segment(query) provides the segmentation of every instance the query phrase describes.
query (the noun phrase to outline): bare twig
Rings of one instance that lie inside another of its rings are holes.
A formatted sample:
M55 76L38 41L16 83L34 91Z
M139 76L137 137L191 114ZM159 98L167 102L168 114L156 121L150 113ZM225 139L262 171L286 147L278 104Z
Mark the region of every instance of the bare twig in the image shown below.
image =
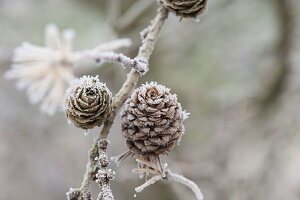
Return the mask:
M203 198L203 197L202 193L200 189L194 182L179 174L174 173L169 170L168 169L167 173L170 180L174 180L174 181L182 184L186 186L191 189L194 193L197 199L198 200L202 200Z

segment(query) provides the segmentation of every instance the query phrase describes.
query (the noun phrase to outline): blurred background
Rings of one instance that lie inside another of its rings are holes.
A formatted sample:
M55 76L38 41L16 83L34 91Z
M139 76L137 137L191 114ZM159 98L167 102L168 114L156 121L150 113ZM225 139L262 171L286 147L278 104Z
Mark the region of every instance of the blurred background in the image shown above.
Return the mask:
M300 0L215 0L208 3L208 11L200 17L200 21L182 20L171 14L164 27L153 55L150 61L150 71L139 83L154 80L171 88L173 93L177 94L184 108L191 113L190 118L185 122L186 132L181 143L169 156L163 158L174 172L181 173L193 180L199 185L207 200L283 200L300 200L300 39ZM62 111L50 116L40 113L39 106L30 104L25 92L15 89L15 81L5 79L3 75L9 68L14 48L26 41L39 45L43 45L43 31L46 24L55 23L60 29L71 28L76 31L75 49L91 48L102 42L121 37L130 37L133 41L133 47L121 51L134 58L140 44L139 33L155 15L157 6L155 0L0 0L0 187L0 200L38 199L49 200L66 199L65 193L71 188L80 187L87 160L87 153L100 128L93 129L88 136L84 136L83 131L69 125ZM153 199L173 200L194 199L190 190L175 183L158 183L148 188L134 199L134 188L144 182L130 172L136 165L134 159L127 159L120 167L110 164L117 174L112 187L116 200L138 199L148 200ZM127 71L111 63L98 68L91 68L78 72L78 76L86 74L99 75L115 94L125 79ZM125 142L120 132L120 120L118 116L109 136L111 142L108 153L111 157L126 151Z

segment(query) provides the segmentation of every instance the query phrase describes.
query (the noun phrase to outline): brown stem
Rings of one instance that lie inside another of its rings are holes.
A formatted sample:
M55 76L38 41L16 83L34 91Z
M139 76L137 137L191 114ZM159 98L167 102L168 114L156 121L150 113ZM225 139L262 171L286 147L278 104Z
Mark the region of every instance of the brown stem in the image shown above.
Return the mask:
M113 110L109 118L105 122L101 131L95 142L89 152L89 159L83 181L80 189L83 190L90 187L93 177L92 177L97 164L94 157L97 157L98 141L102 139L106 139L108 135L117 113L127 98L136 86L141 75L134 69L131 69L127 76L126 80L119 91L115 96L113 100ZM164 8L159 8L157 15L151 24L143 33L142 39L142 43L139 49L138 55L135 57L137 58L148 62L151 55L153 51L161 30L164 24L164 23L168 16L168 10Z

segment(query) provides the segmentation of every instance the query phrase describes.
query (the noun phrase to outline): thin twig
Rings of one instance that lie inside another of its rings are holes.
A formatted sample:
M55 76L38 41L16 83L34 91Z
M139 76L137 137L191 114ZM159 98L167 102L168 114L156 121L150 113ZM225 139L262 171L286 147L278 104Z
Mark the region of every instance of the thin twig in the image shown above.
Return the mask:
M115 63L119 64L125 68L133 69L141 75L144 75L148 70L148 62L138 58L132 59L120 53L110 52L100 52L100 53L93 50L91 51L86 51L75 54L75 59L74 63L78 63L74 66L80 65L79 66L83 64L84 63L92 63L95 65L100 65L104 63Z
M201 200L203 199L203 195L200 189L194 182L179 174L174 173L169 170L167 171L168 175L168 178L171 180L173 180L186 186L191 189L194 193L197 199L197 200Z
M138 187L135 188L135 191L139 193L141 192L147 187L153 184L162 179L162 176L158 175L151 177L150 179L143 184Z
M143 184L138 187L135 188L135 191L139 193L143 191L144 189L157 182L161 180L167 180L174 181L178 183L182 184L186 186L192 190L197 200L203 200L203 195L199 187L194 182L187 178L182 175L175 173L171 172L171 170L167 170L166 177L161 177L163 176L159 175L154 176L147 181Z

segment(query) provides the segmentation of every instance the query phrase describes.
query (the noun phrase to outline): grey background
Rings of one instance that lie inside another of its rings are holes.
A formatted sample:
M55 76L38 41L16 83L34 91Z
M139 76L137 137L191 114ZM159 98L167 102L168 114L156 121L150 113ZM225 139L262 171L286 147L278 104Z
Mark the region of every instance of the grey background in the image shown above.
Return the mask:
M259 106L260 100L269 90L268 86L274 77L278 63L278 56L276 49L279 33L275 0L215 0L209 2L209 9L197 24L192 20L184 20L179 23L179 19L171 15L165 26L150 62L151 70L140 82L155 80L171 88L177 95L184 108L191 113L190 119L186 121L186 131L181 144L165 160L173 171L181 173L194 180L200 186L207 200L268 200L296 200L300 199L300 138L299 127L300 117L299 96L300 82L300 4L298 0L290 0L295 32L288 37L293 37L292 50L290 54L291 69L288 75L288 83L276 104L266 113L264 107ZM44 26L50 22L57 24L61 29L72 28L76 31L75 49L90 48L102 42L118 37L129 37L133 39L134 46L122 52L132 57L136 54L139 43L139 33L155 15L156 5L152 4L128 26L121 29L122 21L115 14L108 1L84 0L0 0L0 176L0 200L39 199L47 200L64 199L69 187L80 187L87 160L87 152L100 128L95 128L88 136L84 136L82 131L67 123L63 113L58 113L51 117L40 113L38 106L30 104L24 91L16 90L14 81L4 79L3 73L9 69L13 49L25 41L42 46ZM181 185L159 183L150 187L134 198L134 187L142 183L130 170L135 167L134 159L128 159L118 168L111 164L118 174L112 185L115 198L121 200L130 199L193 199L191 192ZM105 65L100 68L92 68L76 75L86 74L99 75L115 93L126 78L126 70L121 69L116 65ZM127 150L120 132L119 116L111 130L109 152L110 157ZM121 16L136 0L124 0L121 7Z

